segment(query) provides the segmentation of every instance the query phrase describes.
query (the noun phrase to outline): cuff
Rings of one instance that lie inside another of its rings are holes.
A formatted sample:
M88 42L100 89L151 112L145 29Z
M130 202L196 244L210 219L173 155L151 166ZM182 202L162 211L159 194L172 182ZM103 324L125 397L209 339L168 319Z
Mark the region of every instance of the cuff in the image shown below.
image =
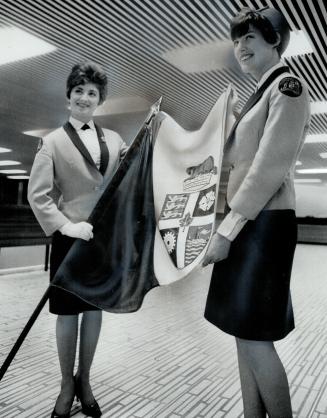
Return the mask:
M231 241L233 241L240 232L245 224L246 224L247 220L244 216L231 210L218 227L217 232L218 233L226 238Z

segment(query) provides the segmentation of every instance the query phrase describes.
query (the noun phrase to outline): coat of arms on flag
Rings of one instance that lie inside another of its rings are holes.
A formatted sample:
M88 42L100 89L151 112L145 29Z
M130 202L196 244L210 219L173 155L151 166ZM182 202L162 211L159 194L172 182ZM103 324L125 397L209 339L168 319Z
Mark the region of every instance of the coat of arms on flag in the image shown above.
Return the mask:
M211 236L212 225L215 219L216 184L211 185L213 180L216 180L217 172L217 166L215 166L213 157L209 156L204 162L195 167L189 167L185 172L191 175L183 181L183 189L184 193L178 194L167 194L159 217L158 226L166 248L175 266L179 269L186 267L196 260L206 246Z
M165 115L156 136L153 154L153 190L157 227L154 251L154 268L159 284L168 284L185 276L201 263L214 230L217 199L225 135L225 129L227 106L231 91L229 88L219 99L210 112L200 129L193 131L184 130L170 115Z

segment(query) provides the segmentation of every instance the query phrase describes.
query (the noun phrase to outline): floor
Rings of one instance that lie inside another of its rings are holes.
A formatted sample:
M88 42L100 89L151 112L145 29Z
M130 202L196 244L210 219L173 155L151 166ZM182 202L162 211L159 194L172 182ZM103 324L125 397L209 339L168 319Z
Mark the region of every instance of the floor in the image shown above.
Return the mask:
M189 417L220 417L233 418L242 417L242 405L233 338L223 333L204 320L202 313L209 281L210 267L200 273L169 286L154 289L147 295L143 306L137 313L117 315L105 313L102 333L92 372L93 388L103 412L103 418L151 417ZM292 282L293 298L297 327L291 334L276 346L286 367L290 383L294 417L327 418L327 246L298 245L296 253ZM42 418L49 417L59 390L60 378L54 336L55 317L49 314L45 307L0 385L0 417L11 418ZM0 364L5 357L47 286L47 274L43 272L0 276ZM72 416L83 417L78 404L74 404Z

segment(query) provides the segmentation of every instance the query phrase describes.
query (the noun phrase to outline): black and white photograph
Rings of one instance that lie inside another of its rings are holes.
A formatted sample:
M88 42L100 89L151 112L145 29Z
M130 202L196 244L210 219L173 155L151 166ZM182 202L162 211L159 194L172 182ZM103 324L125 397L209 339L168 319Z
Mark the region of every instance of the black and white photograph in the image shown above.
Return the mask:
M0 418L327 418L327 3L323 0L0 0Z

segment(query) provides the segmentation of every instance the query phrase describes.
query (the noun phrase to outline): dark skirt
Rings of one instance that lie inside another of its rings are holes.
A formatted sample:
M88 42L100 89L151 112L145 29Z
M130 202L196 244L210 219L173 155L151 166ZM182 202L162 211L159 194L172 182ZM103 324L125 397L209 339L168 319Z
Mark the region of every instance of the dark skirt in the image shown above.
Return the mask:
M99 308L89 304L71 293L60 288L52 286L51 285L49 301L49 309L51 313L59 315L75 315L85 311L95 310L99 310ZM60 232L55 232L53 236L51 249L50 262L50 282L52 281L59 267L75 240L75 239L61 234Z
M254 221L248 221L240 233L232 243L228 258L214 265L205 311L205 318L210 322L225 332L239 338L260 341L274 341L284 338L294 327L294 321L290 290L290 280L294 253L297 240L297 226L295 212L291 210L263 210Z

